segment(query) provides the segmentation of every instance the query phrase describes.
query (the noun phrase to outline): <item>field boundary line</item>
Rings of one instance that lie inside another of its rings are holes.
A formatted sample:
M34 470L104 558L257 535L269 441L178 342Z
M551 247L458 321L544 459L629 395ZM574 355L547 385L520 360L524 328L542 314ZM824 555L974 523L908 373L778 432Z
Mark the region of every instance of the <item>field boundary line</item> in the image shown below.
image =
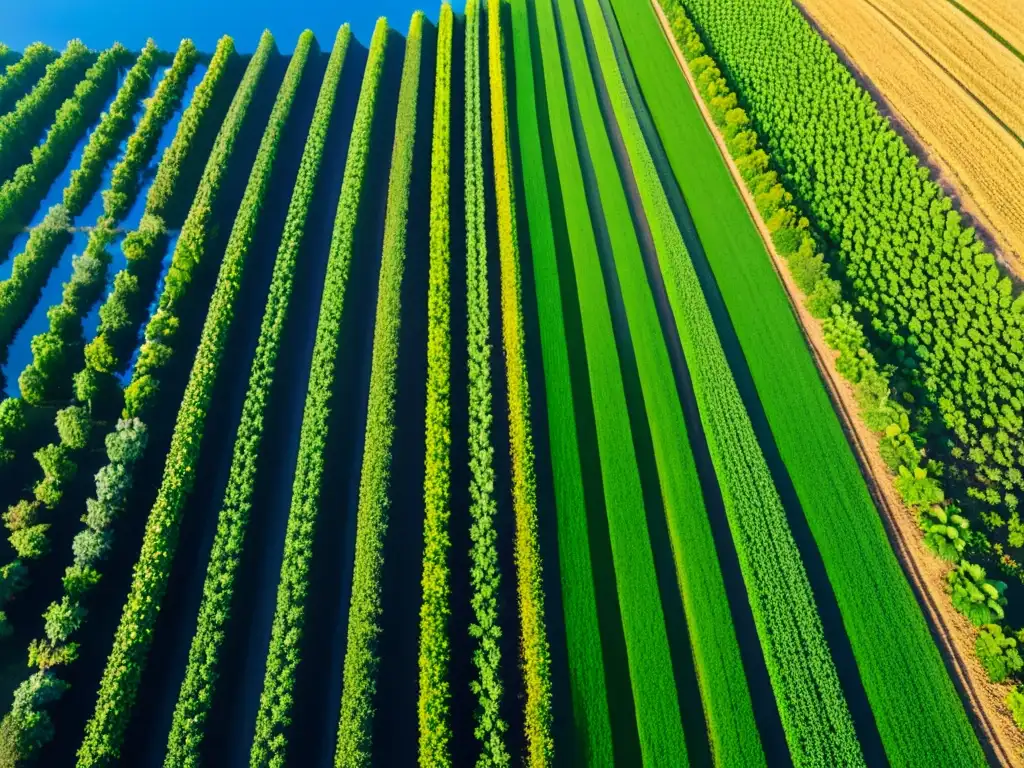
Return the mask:
M883 513L881 517L890 542L921 606L949 669L953 672L954 684L970 705L968 713L980 733L985 750L1003 766L1024 766L1024 760L1017 758L1024 739L1009 739L1008 734L1016 732L1007 712L998 711L1002 723L995 723L982 699L1001 702L1008 688L1004 685L975 682L982 671L973 654L961 647L971 636L962 617L950 620L951 607L945 592L937 600L935 580L927 578L928 554L918 537L916 523L908 516L888 474L879 470L882 465L875 438L857 416L849 384L840 379L834 368L835 353L825 344L821 329L800 300L800 293L788 272L788 266L779 254L735 163L697 88L687 62L671 33L670 23L656 0L649 0L680 69L764 244L798 321L803 335L838 415L876 505Z

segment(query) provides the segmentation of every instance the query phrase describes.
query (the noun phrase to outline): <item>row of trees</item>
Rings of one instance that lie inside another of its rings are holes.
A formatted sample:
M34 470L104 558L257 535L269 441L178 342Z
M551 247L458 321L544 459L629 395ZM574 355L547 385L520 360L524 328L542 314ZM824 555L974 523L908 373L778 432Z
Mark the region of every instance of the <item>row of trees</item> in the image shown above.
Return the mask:
M148 39L133 67L129 70L121 87L91 134L82 154L79 167L72 171L69 183L63 192L63 204L73 218L79 216L97 191L102 181L102 173L133 125L135 115L139 108L139 102L146 94L159 62L159 51L154 41Z
M72 275L63 288L62 301L48 309L49 330L35 336L31 343L33 360L18 377L22 400L33 406L71 397L71 375L82 349L82 320L99 298L105 286L111 256L107 249L115 240L116 212L107 204L89 238L84 253L74 258ZM10 508L5 516L5 524L10 531L16 554L20 561L35 559L49 551L47 535L50 524L43 521L43 509L53 510L62 498L64 488L78 470L72 455L86 447L91 424L88 409L74 407L58 412L57 422L60 441L43 447L34 453L43 476L32 489L33 498L26 498ZM179 96L195 58L185 56L171 69L164 81L173 83L173 87L161 88L146 110L154 110L161 99L172 101ZM139 175L149 158L144 153L124 156L115 169L124 177ZM137 78L128 78L123 87L135 90L145 86L145 72L152 69L148 59L140 62L143 82L141 87ZM142 118L133 138L144 133L159 136L159 126ZM108 139L118 143L119 138L104 130L98 143ZM109 111L102 122L117 120ZM102 167L92 167L92 174L102 175ZM59 245L60 233L48 232ZM102 130L93 132L94 139ZM73 179L68 189L76 185Z
M78 39L69 42L60 57L48 65L44 74L28 94L18 100L13 109L0 117L0 179L4 179L30 155L32 149L39 141L40 135L54 112L72 89L71 85L88 66L91 55L90 50Z
M40 76L45 66L52 62L57 55L50 46L37 42L26 47L18 60L8 65L5 71L0 77L0 114L7 112L19 99L23 97L32 85Z
M122 46L117 44L102 54L76 86L73 93L59 108L43 143L33 149L30 160L17 169L11 178L5 180L0 188L0 219L5 223L0 235L0 259L6 258L19 229L28 224L50 186L68 164L75 146L100 114L109 94L116 85L118 70L130 53ZM81 211L73 211L70 215L76 215Z
M513 505L515 517L515 556L521 636L521 656L526 692L524 727L527 744L527 765L538 768L552 764L554 757L552 726L551 654L545 621L545 600L538 528L535 462L527 368L520 257L517 224L517 212L505 72L505 59L501 0L488 0L488 60L489 64L491 132L494 163L500 270L501 313L507 386Z
M97 472L95 497L87 500L82 530L75 536L72 546L74 563L66 569L63 579L64 595L46 611L46 637L33 641L29 648L30 665L39 667L17 690L16 703L0 726L0 749L4 750L2 759L21 760L29 758L54 735L46 707L60 698L66 685L57 677L54 667L75 662L78 645L71 637L81 630L87 614L83 601L102 579L101 564L109 556L113 543L113 526L126 504L134 479L134 467L143 454L147 440L147 428L139 419L122 419L104 438L109 463ZM113 409L107 401L117 394L112 381L97 409L93 404L96 394L78 398L82 404L67 407L58 413L57 424L61 442L42 450L71 461L89 445L91 433ZM172 145L190 147L195 130L187 127L202 120L210 104L204 97L224 75L227 59L221 52L234 50L230 40L226 46L222 42L177 129ZM129 244L138 233L129 233L124 246L129 266L115 277L115 290L101 308L101 333L105 314L108 318L116 295L126 282L137 284L133 271L139 268L140 253ZM166 165L183 163L188 153L163 155L157 173L167 173ZM148 79L140 85L130 72L116 100L121 101L126 87L135 91L137 100ZM196 58L188 53L172 63L172 69L191 69ZM156 98L174 99L175 89L169 88ZM140 313L145 307L135 309L135 330L144 318ZM148 204L142 227L154 217ZM76 393L81 389L82 372L76 378ZM145 253L158 263L160 255ZM187 73L175 88L183 88ZM125 362L130 349L124 352L120 364ZM183 77L180 70L170 82ZM5 402L24 402L13 398Z
M0 349L5 350L37 301L48 276L57 263L71 238L70 227L75 213L60 205L52 207L43 222L31 232L24 253L15 257L10 278L0 283ZM87 112L85 101L100 105L106 88L115 82L124 51L116 47L103 52L76 90L76 95L82 97L67 101L61 111L75 115ZM4 207L6 202L18 203L19 194L12 187L20 187L19 173L0 190L0 219L16 226L18 211ZM59 137L55 137L56 126L42 147L36 150L37 159L50 154L50 142L55 140L56 147L63 143ZM86 127L73 120L65 120L59 112L57 123L77 127L76 134ZM27 175L32 176L35 169L30 167ZM13 192L13 200L7 197L7 192ZM103 169L96 169L94 173L101 173ZM13 214L9 220L5 213Z
M408 32L399 95L391 163L375 321L365 437L360 480L352 587L347 626L347 639L335 766L370 766L376 682L378 671L377 638L380 634L381 598L381 573L384 563L384 542L389 522L399 347L402 309L401 296L406 257L410 188L414 155L423 42L424 15L419 10L413 14Z
M427 307L427 356L424 500L424 541L419 644L419 763L444 768L452 766L449 668L451 661L449 632L451 590L448 557L452 542L449 530L451 490L451 314L450 262L451 256L450 194L451 182L451 110L454 14L449 3L443 3L439 16L432 133L428 288Z
M84 255L76 260L74 273L65 288L63 303L49 310L50 330L32 339L34 361L20 374L19 383L23 399L34 404L66 398L70 393L70 374L80 361L79 354L83 343L81 321L99 298L106 284L107 271L111 258L106 248L114 242L116 228L138 196L140 179L154 154L163 128L179 106L189 77L198 60L198 54L190 40L182 41L172 66L165 75L128 141L125 152L112 171L110 187L103 192L103 210L90 234ZM119 143L122 136L104 130L104 125L115 114L121 114L120 95L115 101L118 110L111 109L92 136L83 157L83 165L78 169L97 179L102 176L103 165L96 165L88 149L96 144ZM131 84L135 97L131 103L136 106L147 81L144 73L152 70L148 61L137 78L128 77L122 90ZM67 190L83 189L82 175L72 178ZM95 187L94 182L84 182L86 186Z
M297 64L286 75L279 98L261 144L228 241L166 459L164 475L147 524L133 579L100 686L95 710L78 753L78 766L105 764L118 754L146 659L159 607L165 592L176 547L182 509L190 490L212 390L220 367L249 246L269 183L270 172L284 123L296 93L304 57L297 57ZM174 354L174 331L178 326L178 313L208 244L209 223L245 116L275 46L271 34L265 32L241 82L215 141L168 272L158 310L146 328L147 344L160 343L160 366L149 366L145 405L154 407L161 371ZM137 369L132 387L140 375Z
M339 30L320 89L291 198L273 271L237 435L227 484L209 559L201 604L167 744L165 764L168 768L198 765L217 682L225 635L231 618L238 569L244 548L254 490L263 431L291 300L297 262L325 150L325 146L342 71L352 34L347 23Z
M476 736L483 748L478 763L489 765L508 765L511 759L505 741L506 722L501 718L500 709L504 692L500 669L502 629L499 618L499 592L501 580L497 546L494 455L491 432L493 423L490 324L486 230L480 48L481 24L481 0L468 0L465 11L465 173L467 306L468 330L470 515L471 521L470 577L473 620L469 632L477 640L472 659L477 672L470 685L478 701Z

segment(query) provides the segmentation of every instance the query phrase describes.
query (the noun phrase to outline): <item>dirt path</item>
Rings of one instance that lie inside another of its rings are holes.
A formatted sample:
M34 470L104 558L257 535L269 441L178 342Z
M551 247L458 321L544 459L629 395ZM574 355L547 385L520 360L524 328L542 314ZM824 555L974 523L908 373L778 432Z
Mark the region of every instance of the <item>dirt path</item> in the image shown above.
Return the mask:
M785 261L778 253L735 164L696 87L686 62L672 35L668 20L656 1L651 2L670 46L757 228L786 292L868 484L893 546L929 622L930 627L990 758L1002 765L1023 766L1024 737L1015 726L1003 701L1011 686L989 683L974 653L975 630L966 619L955 611L945 591L945 575L950 568L925 549L914 515L902 501L895 487L892 476L880 456L878 439L859 418L852 386L835 369L836 353L826 344L819 322L804 308L800 292L790 275Z

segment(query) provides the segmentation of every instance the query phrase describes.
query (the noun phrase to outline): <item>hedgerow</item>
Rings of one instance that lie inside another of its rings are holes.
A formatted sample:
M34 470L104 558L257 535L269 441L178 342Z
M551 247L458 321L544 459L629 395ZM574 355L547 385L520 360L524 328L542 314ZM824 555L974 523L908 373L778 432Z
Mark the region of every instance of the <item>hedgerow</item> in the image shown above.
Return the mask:
M202 80L193 93L189 106L182 115L174 137L165 150L147 194L145 213L155 216L164 217L170 200L174 193L178 178L184 168L186 159L194 144L197 133L209 108L218 92L225 71L235 55L235 45L231 37L225 35L219 39Z
M56 55L50 46L37 42L26 47L17 61L7 66L5 72L0 77L0 113L6 112L16 101L22 97L39 77L46 65L53 61Z
M0 157L0 178L6 178L38 142L41 134L51 116L71 89L71 84L87 66L90 56L89 49L78 39L69 42L59 58L47 65L45 72L29 93L19 100L11 111L0 116L0 145L4 150Z
M111 257L105 248L114 242L114 229L138 196L139 177L154 153L162 129L178 107L191 72L198 60L198 53L190 40L182 41L173 64L156 90L134 132L128 139L125 153L112 171L111 186L103 192L103 211L91 232L83 255L76 260L74 273L64 288L63 303L49 310L50 330L32 339L34 359L18 378L22 396L29 403L36 404L69 396L70 366L74 363L73 349L82 343L81 321L99 298L105 286ZM107 147L116 148L121 139L120 126L130 124L133 110L153 68L156 49L153 43L142 55L148 59L139 70L133 68L113 105L92 135L84 153L82 163L65 191L65 207L70 211L79 210L84 203L78 195L83 192L95 193L95 181L101 179ZM124 88L130 88L133 98L123 100Z
M501 310L507 386L513 505L515 516L515 557L521 626L521 655L526 691L524 726L527 743L527 765L537 768L551 764L554 759L551 700L551 654L545 623L543 573L538 536L536 476L526 358L520 259L516 218L516 205L505 77L505 60L501 22L502 1L488 0L488 39L492 148L494 161L500 266Z
M51 208L46 218L30 235L25 251L15 258L10 278L0 283L0 349L6 350L17 330L25 320L38 299L47 278L71 239L70 228L75 212L58 205ZM67 112L75 116L85 109L85 101L99 100L106 84L115 80L124 50L116 47L104 52L87 74L86 79L76 90L82 98L64 105L71 105ZM11 183L18 185L19 179L18 174L0 190L0 220L16 225L17 212L11 212L13 218L7 219L4 195ZM53 135L55 128L35 156L45 156L51 142L60 143ZM68 124L71 120L63 120L58 112L58 123ZM34 176L36 169L29 167L27 175Z
M427 308L427 358L424 502L424 542L419 647L419 764L424 768L444 768L452 765L450 707L451 692L448 678L450 662L449 621L451 615L449 553L451 542L449 530L451 485L451 399L450 256L450 191L451 103L454 13L446 1L441 8L438 26L431 162L429 268Z
M133 118L139 107L139 101L146 93L159 62L159 51L154 41L149 38L135 64L128 72L120 89L98 124L91 134L83 152L79 167L72 171L69 184L63 191L63 205L73 217L77 217L96 193L102 179L102 173L108 163L117 152L120 144L132 126Z
M288 315L297 262L320 169L342 70L351 38L348 24L340 27L320 89L288 209L272 277L235 443L229 476L208 563L196 628L189 650L188 660L171 724L164 761L166 768L198 765L201 761L201 747L207 731L207 721L215 692L225 634L230 618L238 567L244 547L267 408Z
M495 474L491 427L493 421L491 382L487 260L480 60L480 0L468 0L465 11L465 179L469 395L470 533L472 543L470 551L473 622L468 629L477 642L472 659L478 673L470 686L478 701L475 735L483 747L477 764L503 766L511 763L504 735L508 725L499 717L503 688L500 672L502 631L498 614L498 599L501 577L498 563L497 536L494 520L497 511L494 495Z
M222 362L250 246L268 188L274 159L314 38L308 30L301 35L282 84L250 174L225 251L186 388L179 409L160 487L146 526L144 538L128 596L101 682L94 714L86 726L84 741L78 751L78 768L106 763L117 757L147 657L158 612L168 584L179 535L182 513L193 484L212 393ZM180 273L172 281L173 263L160 302L173 290L176 300L185 286ZM201 253L206 233L199 231L196 239L187 243L188 253ZM245 109L237 99L228 114ZM223 154L217 152L210 161L227 162ZM185 240L184 231L175 255L176 262ZM195 267L194 263L188 265L187 274Z
M398 103L387 200L384 235L375 320L366 427L357 512L355 552L338 734L334 763L338 768L371 765L371 746L378 658L376 644L380 629L383 547L390 507L390 489L401 316L401 291L405 265L410 187L415 145L424 16L419 10L413 14L408 33Z
M371 141L374 114L388 36L387 20L381 17L376 24L365 69L350 140L325 277L302 424L276 605L250 761L250 766L284 766L295 674L304 624L312 543L318 516L331 397L337 366L340 325Z
M118 69L129 53L122 45L116 44L102 54L86 72L84 79L75 86L73 95L63 102L57 112L44 142L32 151L30 160L17 169L11 178L5 180L0 188L0 220L5 224L0 231L0 260L6 257L18 231L29 222L45 193L68 163L76 144L98 117L104 105L108 93L116 86Z

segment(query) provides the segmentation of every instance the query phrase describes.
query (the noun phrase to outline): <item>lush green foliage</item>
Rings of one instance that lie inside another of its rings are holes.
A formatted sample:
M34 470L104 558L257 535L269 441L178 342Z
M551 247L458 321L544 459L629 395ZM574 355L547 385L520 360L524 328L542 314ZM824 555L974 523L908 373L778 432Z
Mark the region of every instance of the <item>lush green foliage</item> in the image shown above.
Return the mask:
M574 724L583 746L579 758L591 764L610 764L613 759L610 722L594 584L574 403L555 243L538 112L540 94L536 92L529 12L526 0L513 0L511 7L514 53L516 115L522 176L532 258L547 406L547 421L554 483L562 596Z
M235 56L234 41L227 35L219 39L202 80L193 93L189 106L182 115L174 137L162 156L155 176L147 194L146 212L155 216L163 216L176 188L176 182L184 166L204 117L214 100L225 71Z
M419 764L424 768L449 768L452 764L450 749L451 736L449 667L451 663L449 633L451 588L448 555L451 545L449 529L451 485L451 386L450 269L451 105L454 14L449 3L442 4L438 25L431 161L427 352L424 501L424 540L421 607L420 612L418 717L419 721Z
M188 661L173 718L164 762L167 768L198 765L216 684L225 631L230 619L238 567L243 550L254 488L265 415L287 319L298 257L320 169L342 69L351 37L348 24L340 28L320 90L292 194L275 263L236 440L231 467L209 560L196 627L189 651Z
M0 116L0 146L4 148L0 158L0 178L6 178L29 154L38 141L51 116L71 89L71 85L86 67L90 58L90 50L78 39L69 42L59 58L47 65L45 73L28 94L19 100L11 111Z
M309 30L300 36L262 139L229 239L210 303L199 344L177 417L161 484L147 522L145 534L130 589L101 682L95 712L87 724L84 740L78 752L79 768L107 763L117 756L129 714L133 706L159 608L165 594L178 541L182 514L193 483L212 393L221 366L250 245L261 212L278 147L314 38ZM171 286L170 273L161 299L166 298Z
M160 53L155 43L151 38L144 47L134 66L129 70L119 91L90 136L82 155L79 167L72 172L70 182L63 192L63 205L73 217L78 216L95 194L101 182L103 170L117 152L120 144L132 126L134 117L139 107L139 100L145 96L157 67Z
M52 726L40 730L37 723L50 721L46 707L62 697L65 686L51 671L53 667L76 661L78 645L70 638L80 627L87 614L82 599L102 578L98 567L109 551L111 534L109 528L124 509L132 481L132 467L144 450L147 437L145 426L137 420L118 422L116 430L106 436L107 463L96 475L96 497L86 500L87 512L83 519L86 525L73 541L74 563L66 569L63 580L64 592L61 601L52 603L46 613L46 637L35 640L29 645L29 665L39 667L17 690L28 691L38 684L41 674L53 687L52 694L43 699L35 698L19 702L16 692L15 703L0 726L5 738L0 739L0 764L13 764L29 758L54 736ZM58 423L65 444L82 444L90 425L87 414L73 408L60 412ZM71 439L73 433L79 440Z
M75 88L74 93L59 108L43 143L33 149L30 161L21 166L0 188L0 219L5 223L0 235L0 258L5 258L19 228L27 224L32 217L44 194L68 163L76 144L98 117L104 105L107 94L116 85L118 68L128 53L125 48L117 44L100 55L95 64L87 70L85 77Z
M643 93L658 95L645 100L668 159L685 198L709 264L720 289L774 437L823 560L884 745L893 763L910 764L925 757L958 764L980 764L982 760L977 742L916 601L897 560L795 318L754 225L669 49L659 42L663 37L651 7L611 0ZM762 214L776 215L761 202ZM805 263L814 262L813 248ZM942 726L921 727L923 721Z
M73 274L64 287L62 304L49 309L50 329L32 339L33 361L20 375L19 382L23 398L34 404L70 395L70 368L77 360L75 353L82 344L82 320L99 298L105 286L111 257L106 248L114 241L113 228L126 214L138 195L141 173L152 158L163 127L177 109L189 76L198 59L198 53L190 40L182 42L174 61L127 142L125 152L112 171L110 187L103 192L103 211L90 234L84 254L75 261ZM70 212L85 206L79 194L91 187L90 196L95 192L95 183L84 179L100 180L105 162L96 158L109 153L105 146L116 150L124 125L131 125L132 109L138 104L138 95L148 83L147 74L154 64L147 62L139 72L133 67L112 107L105 115L84 151L82 163L65 191L65 205ZM142 54L151 59L156 54L154 46ZM127 88L132 98L122 100ZM120 111L127 103L127 113Z
M383 548L390 508L390 489L401 316L401 292L406 254L410 185L415 147L424 15L418 11L413 14L408 33L399 96L391 164L375 320L366 427L359 490L352 588L347 627L347 638L335 767L370 766L374 698L378 662L376 644L380 629Z
M6 351L18 329L25 320L38 300L46 280L71 238L70 229L72 222L66 210L60 205L54 205L49 211L41 223L33 228L23 253L15 257L10 278L0 282L0 350Z
M502 628L499 622L498 598L501 578L496 544L493 447L491 437L492 412L490 318L488 302L488 274L486 233L480 56L480 20L481 0L468 0L465 11L465 177L467 308L468 320L470 512L471 520L470 578L473 621L468 631L478 641L472 656L477 675L470 684L478 703L475 735L482 745L478 766L508 766L510 762L504 735L508 725L499 717L503 687L500 673Z
M790 1L759 3L688 0L682 4L691 12L741 99L750 107L753 121L794 195L814 219L826 246L826 255L883 365L893 365L893 385L910 405L912 430L951 466L946 481L964 509L976 513L993 510L1010 516L1017 512L1024 483L1024 299L939 186L866 92ZM775 54L767 60L760 53L769 38Z
M204 256L212 226L215 206L247 109L253 98L261 76L274 49L274 42L270 33L265 31L233 99L205 166L198 188L180 233L155 314L150 318L131 383L124 392L124 416L143 416L152 405L158 392L160 371L167 365L173 352L173 341L180 323L179 314L181 302L191 285L194 273ZM264 179L251 188L252 197L243 201L248 203L261 198ZM288 111L283 104L273 118L280 120ZM83 390L90 391L90 376L86 375L82 380ZM261 143L261 148L273 154L275 149ZM269 175L269 162L263 170ZM261 176L254 173L250 181Z
M350 140L325 277L301 431L277 599L250 762L251 766L285 766L286 730L290 724L295 673L298 663L309 588L309 566L320 500L332 389L337 372L340 326L358 216L366 174L378 88L382 74L388 34L387 21L382 18L377 21L365 70Z
M650 543L642 490L612 318L574 132L552 0L542 0L535 4L551 133L575 274L595 421L609 533L630 676L637 712L637 728L645 761L678 761L687 755L674 681L668 672L672 666L665 621ZM590 78L584 51L576 48L573 81L577 89ZM559 11L576 13L567 4L559 3Z
M511 141L506 90L504 42L501 23L502 1L489 0L487 13L492 146L494 165L500 265L501 311L507 382L513 504L516 524L515 555L521 627L521 651L526 693L524 724L527 743L527 765L537 768L551 764L554 758L551 701L551 655L545 623L543 572L538 536L536 476L526 359L525 336Z
M40 77L45 66L54 60L56 55L51 47L42 43L33 43L25 48L18 60L8 65L5 71L0 77L0 113L5 112L12 107L17 100L24 96L36 79Z

